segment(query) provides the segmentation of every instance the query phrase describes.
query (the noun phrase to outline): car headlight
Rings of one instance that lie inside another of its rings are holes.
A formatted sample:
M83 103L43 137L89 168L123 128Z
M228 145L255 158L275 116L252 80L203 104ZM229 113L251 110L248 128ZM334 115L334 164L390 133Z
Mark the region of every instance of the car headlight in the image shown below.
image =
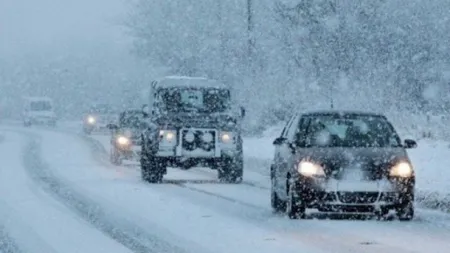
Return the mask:
M233 134L230 132L221 132L220 134L220 138L221 142L226 143L232 143L233 141Z
M405 177L411 177L413 174L413 169L409 162L400 162L391 168L390 172L390 176L401 177L407 178Z
M313 176L325 176L325 173L322 167L322 166L319 165L311 162L305 161L303 161L299 163L298 168L298 172L303 175L306 176L312 177Z
M126 137L124 136L120 136L117 138L117 142L118 144L123 146L126 145L130 144L130 140Z
M96 121L95 117L91 116L90 115L87 119L87 122L90 124L94 124Z

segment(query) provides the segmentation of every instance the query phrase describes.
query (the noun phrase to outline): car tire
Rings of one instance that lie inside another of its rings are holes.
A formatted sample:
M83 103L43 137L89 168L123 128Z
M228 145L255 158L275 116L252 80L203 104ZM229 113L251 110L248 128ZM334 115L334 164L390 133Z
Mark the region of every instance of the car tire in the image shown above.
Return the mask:
M217 168L218 170L218 178L220 182L227 183L233 183L238 184L242 182L243 180L243 163L242 159L239 158L235 159L227 158L223 160L222 161Z
M274 212L279 213L284 212L286 209L286 202L282 200L278 197L278 195L275 190L275 186L274 182L275 179L273 174L271 170L271 206Z
M166 163L160 159L157 158L150 154L149 153L145 146L146 145L142 145L142 149L140 161L141 173L141 179L149 183L161 183L166 169Z
M411 221L414 217L414 206L413 201L408 201L408 202L400 204L396 209L396 214L399 220L402 221Z
M290 182L289 178L287 184L288 189L286 205L286 212L287 216L291 219L304 219L306 215L305 214L306 208L304 204L301 200L299 196L297 196L294 182Z

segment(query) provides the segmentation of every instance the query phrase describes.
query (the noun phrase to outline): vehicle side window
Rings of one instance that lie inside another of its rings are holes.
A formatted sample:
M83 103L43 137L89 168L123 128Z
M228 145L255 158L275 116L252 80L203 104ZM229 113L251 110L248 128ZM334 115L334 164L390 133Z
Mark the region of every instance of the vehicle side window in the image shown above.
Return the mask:
M124 124L125 113L124 115L124 113L120 113L119 118L119 125L121 128Z
M306 140L307 131L311 122L311 118L306 117L302 117L299 121L299 122L296 128L297 128L298 131L295 134L295 139L294 141L297 145L302 146L303 146Z

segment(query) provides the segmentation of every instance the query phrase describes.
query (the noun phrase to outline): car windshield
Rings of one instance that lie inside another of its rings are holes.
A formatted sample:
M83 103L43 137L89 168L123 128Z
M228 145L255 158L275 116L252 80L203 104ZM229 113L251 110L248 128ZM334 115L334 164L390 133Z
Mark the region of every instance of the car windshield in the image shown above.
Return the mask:
M172 112L202 112L206 113L223 112L230 108L230 95L229 90L212 88L203 89L185 88L175 88L173 89L161 89L159 92L159 97L163 111Z
M98 114L102 114L104 115L109 114L113 114L114 112L112 108L110 106L106 105L97 105L90 108L90 113Z
M30 110L33 111L50 111L52 110L52 106L50 102L48 101L34 101L30 103Z
M329 116L320 116L310 117L309 124L308 122L304 140L307 146L312 147L400 147L401 145L400 139L391 124L383 117L360 115L354 115L350 116L341 117Z
M138 111L134 111L132 112L126 112L122 114L119 120L119 123L121 127L130 128L139 128L141 123L143 119L143 115L142 112Z

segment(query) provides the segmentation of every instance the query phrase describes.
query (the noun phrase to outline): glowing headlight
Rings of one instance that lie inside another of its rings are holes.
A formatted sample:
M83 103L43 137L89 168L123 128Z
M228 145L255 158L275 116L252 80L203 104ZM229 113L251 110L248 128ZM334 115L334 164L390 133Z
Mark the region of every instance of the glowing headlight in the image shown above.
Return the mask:
M90 115L87 119L87 122L90 124L94 124L96 121L95 117L91 116Z
M229 132L222 132L221 135L221 141L225 143L228 143L232 141L232 134Z
M172 130L160 130L160 137L164 140L162 141L166 141L170 142L173 141L176 137L176 131Z
M119 136L117 139L117 143L120 145L128 145L130 142L131 141L127 138L123 136Z
M325 176L325 174L323 168L319 165L318 165L311 162L303 161L299 163L298 168L298 172L303 175L306 176Z
M409 163L405 162L401 162L391 168L390 172L390 176L403 177L411 177L413 174L413 169L411 165Z

